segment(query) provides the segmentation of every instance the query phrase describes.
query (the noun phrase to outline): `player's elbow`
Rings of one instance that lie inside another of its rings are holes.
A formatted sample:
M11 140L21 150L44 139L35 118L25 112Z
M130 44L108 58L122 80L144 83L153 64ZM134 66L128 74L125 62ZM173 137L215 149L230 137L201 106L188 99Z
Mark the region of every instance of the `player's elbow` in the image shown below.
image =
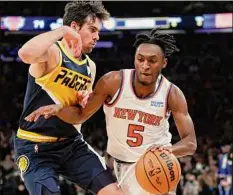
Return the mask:
M33 56L31 51L25 48L21 48L20 50L19 48L18 55L24 63L28 64L32 64L33 62L33 57L31 56Z
M78 125L82 124L86 121L83 117L79 117L77 118L73 121L73 125Z
M193 155L195 152L197 148L197 145L196 140L192 140L191 142L190 140L187 147L189 148L189 155Z
M72 116L74 116L72 120L72 124L75 125L79 125L84 123L85 121L81 111L79 110Z
M86 120L90 118L90 116L85 115L82 111L80 112L79 110L78 115L76 115L75 119L73 124L75 125L79 125L84 123Z

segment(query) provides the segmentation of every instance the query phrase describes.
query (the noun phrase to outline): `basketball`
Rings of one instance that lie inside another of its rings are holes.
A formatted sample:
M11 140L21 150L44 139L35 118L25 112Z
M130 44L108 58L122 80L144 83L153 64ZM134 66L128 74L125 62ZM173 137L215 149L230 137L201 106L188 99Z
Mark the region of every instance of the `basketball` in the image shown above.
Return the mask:
M155 152L149 151L144 154L138 161L136 164L136 171L135 169L136 178L140 186L146 191L153 194L165 194L175 189L180 179L181 175L181 170L180 165L176 157L172 154L166 151L161 152L157 150Z

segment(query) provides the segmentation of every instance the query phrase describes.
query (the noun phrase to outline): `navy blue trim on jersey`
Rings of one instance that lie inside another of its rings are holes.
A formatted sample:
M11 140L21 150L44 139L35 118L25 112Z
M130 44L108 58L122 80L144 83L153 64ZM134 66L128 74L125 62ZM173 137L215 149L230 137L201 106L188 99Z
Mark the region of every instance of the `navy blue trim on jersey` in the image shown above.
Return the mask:
M166 109L167 107L166 114L169 109L168 102L170 94L173 84L171 83L170 87L168 91L168 94L166 100Z
M123 89L124 79L124 74L123 70L120 70L121 81L120 82L120 87L118 91L117 90L118 93L113 102L109 103L105 102L105 103L107 106L111 106L116 103L119 98L121 94Z

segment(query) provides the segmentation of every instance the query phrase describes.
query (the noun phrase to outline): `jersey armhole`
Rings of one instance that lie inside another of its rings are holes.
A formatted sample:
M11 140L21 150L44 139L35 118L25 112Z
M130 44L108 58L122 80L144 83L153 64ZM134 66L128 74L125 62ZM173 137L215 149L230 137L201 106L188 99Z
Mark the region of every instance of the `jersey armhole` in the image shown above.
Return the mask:
M123 90L123 86L125 78L124 71L122 70L120 70L121 78L120 87L117 91L113 97L110 102L107 103L105 100L104 105L109 106L107 107L111 107L115 105L118 101L119 100Z
M169 115L170 111L168 103L169 98L170 94L173 84L171 82L170 85L167 91L165 102L164 116L166 119Z

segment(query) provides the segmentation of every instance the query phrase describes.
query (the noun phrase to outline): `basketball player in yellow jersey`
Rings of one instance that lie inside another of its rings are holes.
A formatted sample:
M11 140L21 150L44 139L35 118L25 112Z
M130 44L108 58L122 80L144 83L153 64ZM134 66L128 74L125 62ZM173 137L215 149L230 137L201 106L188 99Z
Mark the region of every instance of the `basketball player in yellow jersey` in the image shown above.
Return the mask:
M46 121L42 116L37 122L32 123L24 120L27 115L39 107L55 103L64 106L74 106L78 105L77 98L79 90L87 90L91 91L95 76L95 65L86 54L91 52L99 38L99 33L102 21L108 19L109 15L100 1L75 1L67 4L65 8L65 13L63 19L64 26L52 31L41 34L33 38L23 45L18 53L23 62L30 64L27 88L24 103L24 108L20 118L18 131L15 139L16 161L20 169L22 178L28 190L31 195L60 195L59 180L59 175L77 184L84 189L94 194L103 195L123 195L117 186L116 181L107 167L104 161L87 144L83 139L80 131L80 125L72 125L65 122L57 117L53 117Z
M147 34L141 34L137 36L135 43L136 48L137 48L134 61L135 69L110 72L102 77L97 83L95 88L88 101L86 107L82 109L74 107L62 107L58 105L51 105L40 108L28 116L25 120L32 121L36 121L40 115L44 115L46 119L54 115L71 124L78 124L83 122L93 115L104 103L104 109L106 120L108 140L107 151L115 159L114 168L120 186L125 195L150 195L146 191L141 188L137 182L135 175L135 164L140 157L149 149L153 151L158 148L168 150L173 153L176 157L180 157L193 154L196 149L196 139L193 122L189 114L185 97L180 89L165 78L161 73L162 69L167 66L168 58L174 52L178 50L175 44L175 40L173 36L159 34L156 29ZM169 131L169 125L168 120L171 112L172 114L181 139L181 140L171 146L171 135ZM175 194L175 192L171 192L168 194Z

